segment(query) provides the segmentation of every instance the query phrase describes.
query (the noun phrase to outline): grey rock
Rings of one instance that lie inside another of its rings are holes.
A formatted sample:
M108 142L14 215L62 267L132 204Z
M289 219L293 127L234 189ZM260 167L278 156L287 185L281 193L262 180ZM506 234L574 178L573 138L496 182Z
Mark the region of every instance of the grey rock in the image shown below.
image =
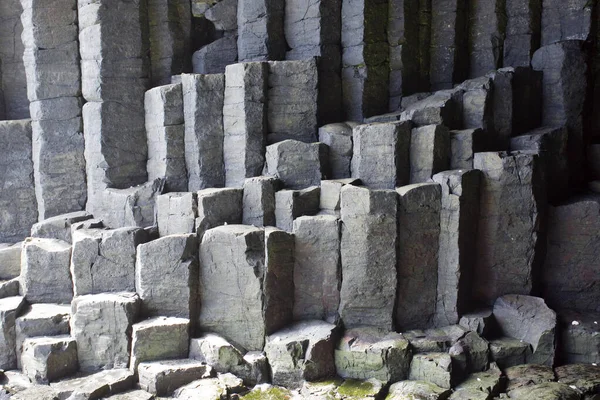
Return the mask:
M21 369L21 356L23 349L23 343L27 338L47 336L48 337L64 335L68 335L70 331L69 325L70 317L70 305L46 304L34 304L23 310L20 316L16 318L15 324L17 367Z
M276 226L275 210L276 206L275 195L280 185L280 181L273 177L262 176L260 177L249 178L245 180L243 188L243 210L242 221L244 225L265 226Z
M405 186L397 188L399 203L397 219L398 223L397 258L397 277L398 281L396 298L395 327L401 331L412 329L423 329L433 326L433 318L436 311L438 281L437 277L438 265L438 249L440 241L440 215L442 203L442 194L441 185L437 183L425 183Z
M156 207L157 215L156 217L159 233L161 237L172 235L177 235L195 233L195 221L197 217L197 193L193 192L172 192L157 196Z
M349 328L363 325L372 326L391 331L393 326L397 279L396 266L396 252L397 230L396 226L397 206L397 195L396 191L382 190L374 191L364 188L345 186L341 192L342 237L341 244L342 273L343 279L340 294L340 304L339 313L345 326Z
M222 74L209 75L189 74L182 75L185 124L185 156L188 178L188 191L194 191L212 187L222 187L225 183L225 175L223 155L224 127L224 102L225 80Z
M504 369L512 366L525 364L526 360L531 357L532 350L530 344L522 340L506 337L490 340L490 359L495 362L502 369Z
M215 29L219 31L232 32L237 30L237 12L238 0L221 0L214 2L213 0L214 5L206 10L204 16L215 25Z
M268 63L241 63L227 66L225 76L226 80L223 112L224 134L224 150L225 180L226 186L242 187L244 179L261 175L265 160L265 146L267 130L266 118L267 112L267 103ZM239 11L245 7L251 7L251 0L244 0L239 3Z
M493 334L496 330L496 323L493 314L493 308L486 308L462 315L459 321L459 324L467 329L477 333L483 337L487 337Z
M126 392L113 395L108 397L108 399L113 400L154 400L155 396L143 390L131 390Z
M294 258L295 262L293 267L295 292L294 301L294 319L298 320L311 319L322 319L334 324L338 319L338 308L340 299L341 273L340 246L341 234L340 221L334 216L307 216L298 218L294 221L293 230L295 245Z
M78 370L77 347L76 340L67 336L56 336L54 337L39 337L26 339L23 344L23 354L21 359L23 371L32 381L41 384L45 384L73 374Z
M589 364L593 363L600 364L600 332L598 332L598 324L600 324L600 313L588 312L579 312L575 310L560 310L558 314L560 322L560 332L559 336L560 340L561 355L564 361L568 363L578 363Z
M584 395L584 399L592 399L600 393L600 367L587 364L574 364L570 365L565 365L555 368L554 372L559 383L568 385L572 388L575 388Z
M350 178L351 170L350 170L353 153L353 124L349 122L331 124L320 127L318 131L319 141L325 144L329 147L329 163L331 174L331 179L343 179Z
M423 353L414 355L410 366L409 377L410 381L424 381L432 383L442 388L449 389L454 385L454 379L452 361L450 355L446 353Z
M450 133L447 128L442 125L429 125L424 127L414 128L412 132L410 146L410 183L415 184L429 181L434 174L447 170L450 165L450 158L451 144Z
M131 359L130 364L130 370L136 374L139 364L143 362L182 358L188 356L189 342L189 328L190 320L185 318L165 317L156 317L134 324L132 328Z
M506 5L507 22L506 29L506 38L504 44L504 66L519 66L528 67L534 52L540 45L540 41L542 14L542 2L538 0L530 0L523 2L512 0L507 0Z
M567 146L568 132L565 127L555 128L546 128L537 129L520 136L513 137L510 142L510 146L511 150L528 150L537 152L545 166L545 178L549 184L547 186L548 192L547 197L549 202L556 202L568 194L569 176L569 168L567 160Z
M383 395L385 386L384 382L374 378L363 380L365 381L349 379L340 384L336 391L336 395L345 398L351 398L357 396L366 399L375 399Z
M579 392L572 388L561 383L553 382L548 382L536 385L523 387L513 390L510 394L510 399L538 399L542 400L546 399L569 400L576 400L580 398Z
M219 189L205 189L201 190L197 193L198 207L198 212L195 225L196 232L199 239L202 239L206 231L212 228L225 224L238 224L242 222L243 202L243 190L234 188L223 188Z
M504 377L502 372L494 362L486 372L478 372L471 374L461 383L455 387L455 393L449 399L477 399L481 398L483 400L489 399L489 396L497 395L504 389L505 383Z
M128 227L135 226L145 228L155 225L155 220L156 210L155 206L157 197L163 193L164 189L165 180L161 178L127 189L118 189L110 188L105 190L104 195L104 209L101 215L108 226L112 228Z
M233 373L243 379L244 383L249 386L261 384L270 381L271 377L270 376L271 373L269 364L264 352L247 352L243 359L244 363L243 364L233 368Z
M591 284L597 279L596 259L596 243L600 239L597 235L596 225L600 222L595 212L600 211L600 197L595 195L578 196L558 205L550 206L548 212L548 244L543 275L543 281L546 287L544 295L551 307L568 308L600 312L596 299L599 289Z
M14 279L0 281L0 298L18 296L20 291L20 282L19 278L12 278Z
M302 61L269 61L267 120L268 118L268 132L267 139L268 143L276 143L284 140L291 139L307 143L311 143L317 141L317 120L318 114L317 105L319 80L316 57Z
M70 266L70 273L72 277L75 296L113 292L127 291L132 292L136 290L135 279L135 270L136 250L138 245L145 243L148 239L145 231L140 228L122 228L113 230L105 230L97 229L75 231L73 239L73 249Z
M486 371L489 366L489 345L488 341L482 338L475 332L468 332L448 350L453 362L453 368L455 368L457 375L465 376L470 373Z
M444 352L448 353L453 346L468 333L467 329L459 325L451 325L441 328L433 328L425 330L416 330L408 331L403 334L406 339L410 342L412 349L414 353L433 353Z
M348 179L326 180L321 180L320 203L320 210L319 214L328 215L340 216L341 206L341 191L344 186L349 185L353 185L357 186L361 184L360 179L346 178Z
M129 367L129 359L131 344L131 334L132 326L138 317L140 306L140 300L137 294L131 293L111 293L107 294L88 295L76 297L72 303L71 334L77 341L80 370L85 371L95 371L100 369L125 368Z
M493 138L489 145L493 145L495 149L503 149L507 148L509 139L512 135L517 134L513 129L514 118L516 113L525 114L526 118L531 118L536 115L536 107L540 105L541 98L534 95L541 95L538 92L523 96L522 91L530 87L534 87L538 81L527 82L523 87L517 88L515 82L516 70L525 69L530 70L530 68L502 68L487 75L492 79L493 86L492 103ZM519 102L529 100L527 109L519 109Z
M238 35L238 57L241 62L251 61L272 60L284 59L286 48L284 33L284 17L285 7L283 3L275 0L261 0L258 2L250 0L238 0L238 11L237 15Z
M171 360L148 362L141 363L138 367L139 381L140 387L148 392L161 396L166 396L170 395L179 388L193 381L210 376L212 373L212 369L204 363L197 361L186 359L180 359L178 360Z
M0 299L0 337L3 339L0 342L0 369L6 370L15 369L17 366L16 343L15 321L17 316L25 305L24 298L20 296L14 296Z
M300 216L316 215L319 211L320 193L320 187L311 187L301 190L281 190L275 193L275 210L276 226L281 229L290 232L293 230L293 221Z
M224 374L219 376L216 378L211 378L196 380L180 388L175 392L174 397L180 399L184 399L191 400L204 397L209 398L226 398L231 394L244 392L248 390L243 385L243 381L231 374Z
M412 399L439 400L447 399L451 392L449 389L442 388L428 381L414 381L403 381L395 383L390 387L388 397L387 395L386 400L408 400Z
M0 277L2 280L15 278L19 276L21 272L21 252L22 242L14 244L0 244Z
M335 350L335 362L338 375L346 379L366 379L375 378L385 383L390 382L395 382L407 379L412 354L409 343L401 334L387 332L376 328L354 328L345 332L342 338L338 343Z
M481 128L487 133L493 135L492 129L493 129L492 121L493 115L493 88L492 80L488 75L474 79L468 80L459 85L458 89L462 91L462 115L463 127L467 129L472 129Z
M33 399L48 400L59 400L58 393L54 390L48 386L36 385L23 390L13 395L10 399L25 400Z
M23 244L21 281L23 294L30 303L69 303L73 297L73 286L69 269L69 265L71 258L71 247L68 243L54 239L28 238Z
M198 285L198 242L194 234L167 236L138 246L137 251L135 271L135 288L142 301L142 313L146 315L188 318L195 321L197 317Z
M410 177L410 159L409 154L411 143L411 123L406 122L402 123L370 124L356 126L353 131L353 138L354 146L351 167L353 178L360 179L365 186L375 189L389 189L408 184Z
M535 385L546 382L551 382L556 381L553 369L549 366L534 364L525 364L521 365L508 367L504 370L507 380L507 384L506 391L509 392L516 389L527 386Z
M192 55L193 72L196 74L223 74L227 66L238 62L238 50L237 35L229 35L218 39L208 44L197 51ZM225 2L217 3L218 4L226 3Z
M474 273L474 298L489 305L498 297L508 293L527 294L531 293L533 282L533 272L540 262L541 255L536 253L541 242L545 204L545 185L538 156L527 152L501 153L479 153L475 155L474 167L482 171L480 191L481 195L477 245L477 260Z
M542 126L542 108L543 86L543 72L534 70L530 67L518 67L514 69L512 76L512 101L513 105L512 128L512 134L508 128L508 134L503 136L508 138L514 135L522 134Z
M301 321L268 337L265 346L265 350L272 372L272 379L274 384L292 388L300 388L303 380L314 381L335 375L334 354L334 348L336 339L335 326L322 321Z
M57 392L59 398L83 399L97 399L117 393L123 392L132 389L135 382L134 375L127 369L111 369L95 373L67 379L51 384L51 388Z
M476 260L470 245L477 239L477 227L479 215L480 172L476 170L456 170L439 173L433 176L433 180L441 186L441 199L439 245L437 276L437 298L434 319L435 326L439 326L458 323L460 318L470 307L470 285Z
M71 243L71 226L76 223L92 219L94 217L85 211L80 211L72 213L56 216L37 223L32 226L31 233L31 237L54 239L60 240Z
M502 59L503 51L502 44L505 36L506 20L504 1L500 0L489 0L484 2L470 3L468 11L468 25L470 29L469 36L470 41L469 50L469 74L471 78L476 78L500 67L500 63Z
M398 115L398 119L402 121L411 120L416 126L435 125L444 125L450 129L462 129L462 106L463 102L461 90L445 90L436 92L432 95L414 103L407 107Z
M198 338L194 338L190 340L189 351L189 358L195 360L206 363L216 371L220 373L227 373L244 364L244 356L243 351L220 336L213 334L207 333Z
M0 168L3 178L3 185L12 189L0 192L0 209L4 210L0 222L0 242L18 242L28 236L32 225L36 223L38 219L36 196L33 175L32 146L32 134L31 121L26 120L22 121L0 121L0 151L4 154L3 163Z
M592 35L593 17L593 5L582 0L577 0L567 3L563 3L552 0L544 3L542 14L542 19L541 44L546 45L558 42L572 40L587 40Z
M527 362L552 366L554 363L556 343L556 313L547 307L543 299L535 297L518 295L505 295L496 300L494 307L494 316L503 334L530 343L533 349L532 357L527 358Z
M319 185L325 168L320 164L320 146L317 142L308 144L295 140L284 140L284 141L271 145L266 148L266 161L265 170L267 175L277 177L286 188L297 190Z
M476 129L470 129L454 131L450 131L450 146L451 150L450 163L450 167L452 170L463 169L473 169L473 162L475 153L484 151L487 148L483 130L478 128Z

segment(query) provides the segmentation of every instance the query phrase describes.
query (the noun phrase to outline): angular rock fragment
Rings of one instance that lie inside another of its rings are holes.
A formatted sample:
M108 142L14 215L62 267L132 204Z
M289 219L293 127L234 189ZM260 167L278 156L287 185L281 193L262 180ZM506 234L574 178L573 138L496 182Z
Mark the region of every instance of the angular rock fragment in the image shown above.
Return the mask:
M73 251L70 266L70 272L72 276L75 296L113 292L127 291L132 292L136 290L135 279L135 263L137 246L148 241L146 232L140 228L121 228L113 230L92 229L75 231L73 239Z
M271 367L274 384L292 388L299 388L304 380L313 381L329 377L335 375L335 369L333 353L336 339L335 326L322 321L302 321L269 336L265 345L265 351Z
M390 387L388 397L387 395L386 400L402 400L416 398L421 398L429 400L440 400L447 399L452 390L439 387L439 386L426 380L417 381L411 380L409 381L403 381L395 383Z
M507 384L506 391L509 392L516 389L527 386L535 385L546 382L552 382L556 380L554 372L551 367L543 365L533 364L525 364L521 365L508 367L504 370L507 380Z
M196 338L190 340L189 358L206 363L216 371L220 373L226 373L231 371L236 367L244 364L243 352L237 347L218 335L207 333L200 337Z
M435 125L444 125L450 129L462 129L462 91L458 90L444 90L436 92L432 95L414 103L405 108L401 113L397 114L397 119L404 121L412 121L414 125L418 126Z
M285 8L284 3L276 0L261 0L257 2L252 0L238 0L238 11L237 15L238 35L238 56L240 62L268 60L279 60L285 58L286 47L284 33L284 16Z
M205 232L210 229L225 224L238 224L242 222L243 198L243 189L222 188L220 189L206 189L200 190L197 194L197 203L198 201L197 216L195 226L196 233L199 239L202 239Z
M71 227L74 224L92 219L93 216L84 211L75 212L61 215L44 220L33 225L31 231L31 237L53 239L61 240L70 243L72 242Z
M281 181L284 187L295 190L303 189L313 186L318 186L325 171L325 166L321 165L320 158L320 144L316 143L305 143L295 140L284 140L284 141L268 146L266 150L266 161L265 170L267 175L276 177Z
M457 374L461 374L465 376L470 373L475 372L481 372L487 370L489 365L489 343L475 332L468 332L465 336L458 340L449 350L449 354L451 355L453 362L453 367L457 370Z
M530 344L522 340L506 337L490 340L490 359L497 363L498 366L502 369L517 365L525 364L527 359L531 358L532 350Z
M462 315L459 321L460 325L467 329L477 333L483 337L487 337L493 334L496 330L496 323L493 314L493 309L491 308L479 310Z
M192 74L182 74L184 115L185 121L185 160L188 178L188 191L195 191L211 187L222 187L225 183L225 173L223 156L225 76L221 74L208 75Z
M504 4L504 0L488 0L479 2L470 2L468 11L469 41L469 77L476 78L500 67L503 54L503 41L505 36L506 22L506 17Z
M359 179L347 178L349 179L325 180L321 180L320 201L320 210L319 214L324 215L329 215L340 216L341 204L341 189L347 185L360 185L361 181Z
M414 355L411 362L409 374L409 379L412 381L426 381L436 385L442 388L449 389L454 385L454 379L452 361L450 355L446 353L424 353Z
M249 386L262 384L271 380L270 374L271 373L268 361L264 352L249 352L243 358L244 362L231 370L233 373L243 379L244 383Z
M402 335L410 342L414 353L428 353L447 352L462 338L468 333L467 329L459 325L452 325L441 328L435 328L424 330L414 330L406 332Z
M543 46L562 41L577 40L586 40L593 34L592 29L593 23L593 4L582 0L577 0L567 3L554 0L544 1L543 7L542 18L541 43Z
M69 269L69 265L71 258L71 246L66 242L54 239L48 239L28 238L23 245L21 282L24 296L30 303L69 303L73 297L73 286Z
M0 369L6 370L15 369L17 366L16 343L15 323L16 317L23 308L24 306L24 298L20 296L14 296L0 299L0 338L2 339L0 342Z
M195 221L197 217L197 192L173 192L158 196L156 202L156 207L157 215L156 217L159 233L161 237L165 236L187 234L195 232Z
M435 312L438 282L437 276L438 266L438 250L440 237L441 186L437 183L425 183L405 186L397 189L399 204L398 208L397 277L398 281L396 298L395 325L401 332L410 329L424 329L432 326Z
M11 244L0 244L0 279L10 279L15 278L19 276L21 272L21 252L22 242L13 245Z
M167 236L138 246L137 251L135 273L135 288L142 302L142 314L148 316L162 316L188 318L194 321L197 317L198 285L198 242L194 234Z
M437 173L448 169L450 162L450 153L451 149L450 134L447 128L441 125L431 125L412 129L410 148L410 178L409 183L415 184L429 181L432 176Z
M51 388L55 390L58 394L59 398L69 398L96 399L122 392L132 389L135 382L133 373L126 369L110 369L108 370L73 378L66 379L55 383L51 383Z
M458 400L476 400L480 399L484 400L489 399L489 396L497 395L503 390L505 385L503 373L496 364L492 363L488 371L474 373L470 375L461 383L455 387L455 391L449 399Z
M301 190L281 190L275 193L275 212L276 226L281 229L290 232L293 230L293 221L300 216L308 216L317 214L319 212L320 192L320 188L317 186Z
M410 172L410 159L409 154L411 143L411 123L405 122L403 123L369 124L356 126L353 131L353 155L351 165L352 178L360 179L365 186L374 189L389 189L408 184Z
M236 63L238 60L237 37L234 35L226 35L210 43L193 53L192 60L193 67L192 69L195 74L220 74L224 73L227 66ZM234 32L237 32L237 26Z
M343 123L336 123L323 126L318 129L319 141L327 145L329 149L329 165L331 173L331 179L343 179L350 178L351 174L351 162L353 155L353 129L356 124L348 121Z
M9 297L18 296L20 291L20 282L19 278L14 278L9 280L0 280L0 298L4 298Z
M560 322L560 343L561 355L564 362L569 363L600 364L600 334L597 327L600 323L600 313L588 312L579 312L575 310L560 310L558 314Z
M517 66L528 67L534 52L540 47L540 39L542 19L542 2L539 0L529 0L525 1L513 0L508 0L506 3L506 14L507 18L506 31L506 38L504 42L504 58L503 62L504 66L519 67Z
M189 328L190 320L185 318L165 317L157 317L137 323L132 326L132 332L131 355L130 370L136 374L138 365L143 362L171 359L179 359L187 356L189 347Z
M458 323L459 317L465 313L470 306L470 284L476 260L470 246L476 239L479 214L479 206L480 172L475 170L456 170L439 173L433 176L433 180L441 186L441 200L438 266L437 271L437 298L434 319L435 325L439 326Z
M243 188L243 210L242 221L244 225L265 226L276 226L275 210L276 206L275 195L280 185L279 179L272 177L262 176L260 177L249 178L245 180Z
M567 385L572 388L574 388L584 395L583 399L593 399L600 394L600 369L597 365L583 364L573 364L556 367L554 371L558 382Z
M247 390L243 385L243 381L231 374L224 374L214 378L200 379L192 382L178 389L174 394L175 399L190 400L206 397L207 398L227 398L231 394L240 393Z
M265 147L267 131L266 117L267 113L267 98L268 64L258 62L229 65L226 69L225 78L225 90L223 110L224 138L223 151L225 171L225 186L241 187L245 179L256 176L260 176L265 162ZM240 10L250 7L251 0L244 0L239 3Z
M321 319L334 323L338 320L338 309L340 297L341 275L340 250L341 230L339 220L333 216L305 216L294 220L293 230L295 246L294 257L294 285L295 289L294 302L294 319L298 320L313 319Z
M153 394L161 396L166 396L170 395L179 388L193 381L207 377L212 375L212 369L204 363L197 361L186 359L180 359L178 360L171 360L148 362L141 363L138 367L139 383L141 388Z
M450 146L451 150L450 163L450 167L452 170L461 169L473 169L473 162L475 153L484 151L485 148L484 133L481 129L465 129L467 130L451 131L450 134Z
M156 207L156 198L163 193L165 180L161 178L159 178L141 185L131 187L127 189L119 189L109 188L104 191L104 207L101 215L107 226L114 228L127 227L135 226L145 228L155 225Z
M21 360L23 371L30 379L33 382L40 384L47 384L52 381L74 374L78 369L77 347L75 339L68 336L56 336L54 337L38 337L26 339L23 344L23 354Z
M71 334L77 341L79 363L81 371L93 371L101 369L122 368L127 368L129 364L132 325L137 319L140 307L140 300L137 294L131 293L114 293L80 296L75 298L72 303Z
M354 328L345 332L342 339L338 343L335 350L335 362L338 375L346 379L369 379L374 378L384 382L395 382L407 379L410 365L411 351L409 343L401 334L387 332L376 328Z
M503 334L526 342L532 345L533 353L526 362L553 366L554 362L556 343L556 313L547 307L543 299L535 297L518 295L505 295L496 300L494 307L494 316Z

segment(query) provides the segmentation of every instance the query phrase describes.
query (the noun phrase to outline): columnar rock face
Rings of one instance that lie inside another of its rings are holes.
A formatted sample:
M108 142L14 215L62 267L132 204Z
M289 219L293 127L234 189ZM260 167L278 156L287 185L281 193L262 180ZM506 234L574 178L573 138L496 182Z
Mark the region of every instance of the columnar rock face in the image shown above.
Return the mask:
M540 47L540 41L542 18L542 2L539 0L529 0L525 1L515 0L506 0L506 14L507 18L506 33L506 38L504 42L504 65L515 67L521 66L525 67L529 66L534 52Z
M17 314L21 311L24 306L24 298L20 296L14 296L0 299L0 338L2 339L0 342L0 368L8 370L13 369L17 367L16 343L15 326L15 321Z
M80 296L75 298L72 303L71 334L77 341L78 355L80 369L84 371L92 371L101 369L124 368L129 367L129 357L131 345L131 334L132 326L138 316L140 305L140 300L137 294L131 293L116 293L114 294L104 294Z
M469 19L468 24L470 28L469 35L469 55L470 63L469 74L474 79L500 67L503 54L503 44L505 36L506 25L505 0L486 0L484 1L470 2L470 6L468 11Z
M140 363L138 370L140 387L146 391L161 396L166 396L170 395L177 389L191 382L211 375L212 369L205 364L197 361L186 359L178 359L176 360L171 360L148 362Z
M265 168L266 174L278 178L286 188L293 189L304 189L308 187L319 185L325 169L321 164L320 157L320 144L316 143L305 143L295 140L284 140L284 141L268 146L266 150L266 163Z
M172 75L176 75L189 71L191 67L190 40L192 20L190 2L186 0L148 0L148 17L152 84L157 85L164 85L170 83Z
M267 63L244 63L227 66L226 71L225 97L223 109L225 182L227 186L234 186L241 187L245 179L261 175L265 158L265 146L267 130L266 119L268 69ZM238 7L248 7L252 1L248 0L242 0Z
M426 182L435 174L445 170L449 167L451 146L450 133L447 128L442 125L431 125L412 129L410 145L410 184Z
M582 0L576 0L566 3L555 0L543 1L542 24L542 36L541 41L543 46L561 41L578 40L588 40L593 33L592 28L594 23L593 4Z
M341 246L342 272L343 279L340 294L340 305L339 312L345 326L350 327L365 325L391 330L393 326L393 312L395 305L397 276L396 271L396 252L397 230L396 224L397 208L397 195L395 191L377 191L351 186L347 186L342 189L341 196L342 235Z
M245 180L243 190L243 212L242 221L244 225L265 226L276 226L275 211L275 194L280 184L279 179L272 177L266 177L262 176L260 177L250 178Z
M78 0L79 27L82 79L82 95L87 102L83 108L83 114L88 194L87 210L101 218L104 208L111 209L114 205L108 201L105 205L103 192L107 187L121 189L141 184L147 180L146 164L147 150L144 116L144 97L149 75L148 59L149 43L146 35L147 13L146 2L114 3L108 0L92 3L86 0Z
M69 265L71 257L71 246L65 242L53 239L44 239L30 238L25 241L23 245L21 274L23 294L28 301L34 303L69 303L73 297L73 286L69 269Z
M483 151L485 148L484 131L478 128L479 129L469 129L453 131L450 131L450 149L451 153L450 158L450 170L463 169L473 169L474 154Z
M43 219L72 211L82 210L86 202L86 187L83 130L81 114L81 77L79 59L77 1L73 0L54 1L51 5L43 1L28 0L22 1L23 11L21 18L23 29L22 39L25 49L23 57L28 85L28 97L31 102L30 108L32 120L34 174L39 216Z
M415 126L438 125L444 125L450 129L458 129L462 128L462 96L463 90L442 90L413 102L403 107L399 120L404 121L411 120ZM393 112L392 116L398 114Z
M321 0L314 2L307 0L291 0L285 2L285 13L284 24L285 38L289 49L286 54L286 60L301 60L313 57L321 57L318 64L319 84L318 104L319 108L319 119L321 123L335 122L341 119L341 44L341 0Z
M156 212L155 208L156 202L156 198L163 193L165 181L162 177L140 185L131 187L126 189L119 189L111 188L104 190L103 194L105 207L102 213L102 220L109 226L114 228L135 226L146 228L154 225Z
M451 89L454 82L461 82L466 79L468 67L468 35L467 22L468 2L464 0L432 0L431 5L432 9L431 18L431 55L430 74L431 90Z
M482 171L480 211L477 240L477 260L474 273L474 296L477 300L490 304L499 296L510 293L529 294L532 290L540 262L541 255L538 246L542 246L545 209L545 188L539 158L536 154L521 152L509 153L479 153L475 155L474 167Z
M212 187L222 187L225 183L225 174L223 156L223 125L224 119L223 115L225 83L225 78L223 74L206 75L192 74L184 74L182 78L185 124L185 157L188 179L188 190L194 191ZM232 99L232 103L238 102Z
M24 374L28 376L31 381L41 384L47 384L50 382L75 373L78 369L77 348L76 340L68 336L57 336L55 337L41 337L26 339L23 345L23 354L22 361Z
M351 162L353 155L353 128L357 124L349 122L324 125L319 128L319 141L327 145L329 149L329 166L331 179L341 179L350 178L351 174L350 170Z
M193 233L195 230L195 221L197 217L197 192L173 192L158 196L156 205L157 211L157 226L161 237L171 235Z
M542 121L545 126L556 127L566 126L568 131L567 150L571 183L578 183L582 181L583 139L583 115L587 84L585 76L587 69L587 57L582 47L583 42L574 40L552 44L542 47L534 54L532 65L535 70L543 71Z
M398 123L377 123L357 126L353 131L353 138L352 177L359 179L365 186L375 189L389 189L408 184L410 177L410 164L411 122L400 122Z
M597 265L597 245L600 241L598 230L600 222L600 199L597 195L574 198L564 204L549 207L548 216L548 242L546 259L543 271L543 277L545 290L544 295L551 307L569 308L581 310L600 311L597 301L600 291L594 284L598 279L599 269Z
M148 157L147 167L149 180L160 178L165 178L165 191L184 191L188 189L185 159L184 118L182 84L175 84L157 87L146 92L145 97L145 123L148 147Z
M480 172L476 170L457 170L443 172L433 176L433 180L441 185L441 204L439 250L437 274L437 301L434 321L436 326L449 325L458 323L460 316L464 315L470 306L471 292L470 286L476 261L472 245L476 241L479 212L480 182Z
M307 60L297 61L279 61L269 62L267 120L268 118L268 133L267 137L268 143L275 143L283 140L292 139L308 143L315 142L317 138L318 101L318 91L319 79L317 65L317 59L313 57Z
M241 225L228 225L209 230L205 233L200 250L200 285L199 290L200 304L199 329L217 333L248 350L262 350L270 321L277 313L271 313L267 305L271 303L274 307L277 302L270 302L269 298L276 296L279 289L284 293L290 289L284 284L266 287L265 280L269 275L265 262L265 232L258 228ZM236 285L231 285L231 276L235 276ZM227 252L222 252L223 247L231 249ZM275 250L270 248L266 250L270 253Z
M294 299L294 316L295 320L308 319L322 319L333 323L338 319L337 315L340 297L341 275L340 252L340 222L335 216L315 216L313 217L300 217L294 221L295 252L294 277L295 294Z
M145 231L140 228L122 228L114 230L103 230L99 229L81 230L74 232L73 249L70 265L70 272L72 276L75 296L124 291L132 292L136 290L135 279L135 269L136 249L138 245L145 243L148 239Z
M0 121L0 149L5 160L0 166L0 172L3 177L3 185L7 190L0 191L0 209L3 210L0 220L0 242L17 242L28 236L31 225L37 222L38 217L33 175L32 148L32 133L30 121Z
M285 7L284 2L273 0L238 0L238 11L237 15L238 33L238 57L240 62L270 60L280 60L285 58L286 46L284 34L284 19Z
M194 321L197 316L198 262L197 258L198 242L194 234L167 236L139 246L137 251L135 275L135 288L142 301L142 311L143 315L177 317L188 318Z
M6 280L18 277L21 272L21 247L22 243L18 243L14 245L7 244L0 245L0 280Z
M189 345L189 319L183 318L177 318L158 317L140 322L132 326L132 333L131 356L130 369L135 373L139 364L143 362L171 359L178 359L187 357Z
M198 202L197 216L195 226L197 236L201 239L207 230L225 224L238 224L242 222L243 189L225 188L220 189L206 189L199 191L197 196Z
M397 264L398 280L395 313L396 328L402 331L410 329L423 329L431 326L436 308L436 289L438 285L437 273L438 269L438 249L440 236L441 186L437 183L425 183L406 186L397 189L399 197L398 217Z
M72 242L72 226L75 224L92 219L94 217L85 211L78 211L72 213L64 214L44 220L33 225L31 231L31 237L54 239L61 240L70 243Z
M385 21L387 20L389 4L387 0L366 1L362 0L342 0L342 22L341 33L342 55L342 87L344 112L348 120L361 121L366 117L385 113L388 109L389 56L388 41Z
M338 180L323 180L321 183L319 213L321 215L331 215L340 217L341 207L341 191L344 186L349 185L360 185L360 180L356 179L342 179Z
M291 232L293 228L293 221L300 216L309 215L314 215L319 212L320 196L320 187L311 187L301 190L281 190L275 193L275 198L276 206L275 210L276 226L281 229L286 231Z
M526 109L518 109L517 102L527 101L522 96L522 92L517 94L515 81L516 69L512 68L503 68L489 74L492 80L493 86L492 96L493 130L487 134L493 134L492 143L494 149L503 149L507 147L510 137L519 133L514 130L513 125L516 113L519 112L526 115L530 120L535 121L536 112L536 108L540 103L539 92L532 91L528 93L526 98L531 100L530 108ZM529 87L534 87L535 79L531 82L528 82ZM530 68L516 68L530 71Z
M542 125L543 72L535 70L529 67L518 67L514 68L512 80L513 103L512 132L508 137L525 133L535 129Z

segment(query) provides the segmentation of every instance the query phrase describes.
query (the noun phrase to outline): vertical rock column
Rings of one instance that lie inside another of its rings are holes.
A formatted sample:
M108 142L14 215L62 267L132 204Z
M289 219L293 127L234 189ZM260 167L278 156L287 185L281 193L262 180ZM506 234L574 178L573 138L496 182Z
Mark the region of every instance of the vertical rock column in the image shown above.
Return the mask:
M538 265L544 259L539 248L542 244L543 223L546 191L538 155L529 152L501 153L476 153L473 167L482 171L480 207L477 241L477 260L475 266L473 286L475 300L490 304L497 298L505 294L530 294L534 287Z
M151 73L153 85L164 85L170 83L172 75L177 75L191 70L191 47L190 43L191 33L191 8L189 0L147 0L148 8L149 37L150 43Z
M121 2L102 0L92 3L86 0L78 0L79 8L80 47L82 62L82 90L86 103L83 108L84 129L88 190L88 211L101 217L103 208L113 204L104 204L104 192L106 188L124 189L146 182L147 145L145 127L144 96L148 81L147 9L145 1Z
M441 197L442 203L440 219L440 233L437 278L437 301L434 319L435 326L444 326L458 323L459 319L468 309L471 297L470 286L476 258L472 246L476 239L479 214L480 172L472 169L465 171L458 170L452 171L447 171L434 175L433 180L441 185Z
M470 66L469 77L474 78L479 77L500 67L503 55L503 45L505 36L506 20L505 0L474 0L470 1L468 26L470 27L469 38L469 54Z
M386 31L387 25L382 22L387 20L389 4L388 0L342 0L342 87L344 112L347 120L361 121L367 117L385 113L388 109L389 55L388 37Z
M265 161L265 148L267 129L266 117L267 113L267 97L268 63L243 63L227 66L225 77L225 94L223 110L224 139L223 150L225 173L225 182L228 187L242 187L245 179L261 175Z
M313 57L319 57L318 69L319 73L319 91L318 100L320 125L341 120L341 100L342 96L341 81L341 0L286 0L285 5L285 17L284 22L285 38L289 49L286 55L286 60L302 60Z
M542 0L506 0L506 12L507 16L506 39L504 45L504 56L503 65L507 67L529 66L534 52L540 47L541 33L541 24Z
M431 33L431 57L430 72L431 90L451 89L454 83L463 81L467 78L468 62L468 47L467 10L468 6L466 0L432 0Z
M237 14L238 28L238 58L240 62L251 61L280 60L285 59L286 45L284 34L284 18L285 6L283 1L279 0L238 0L238 10Z
M3 100L0 92L0 117L4 114L5 119L9 120L24 119L29 118L30 114L29 105L29 101L27 97L27 84L25 70L23 62L24 47L21 38L23 27L20 17L23 9L20 0L6 0L1 2L0 7L0 60L1 64L0 73L1 82L0 86L3 93Z
M23 10L21 18L24 30L22 37L25 46L24 61L27 80L27 89L32 120L32 133L34 172L39 218L43 219L62 214L83 209L86 203L86 186L83 131L81 112L81 76L80 72L76 0L58 0L51 3L41 0L22 0Z
M340 293L340 303L339 312L345 326L349 328L364 325L377 327L388 331L393 329L393 314L395 305L397 281L396 264L396 251L397 229L396 223L397 207L397 195L395 191L389 190L372 191L368 189L348 185L342 188L341 195L342 236L341 245L342 274L343 278Z

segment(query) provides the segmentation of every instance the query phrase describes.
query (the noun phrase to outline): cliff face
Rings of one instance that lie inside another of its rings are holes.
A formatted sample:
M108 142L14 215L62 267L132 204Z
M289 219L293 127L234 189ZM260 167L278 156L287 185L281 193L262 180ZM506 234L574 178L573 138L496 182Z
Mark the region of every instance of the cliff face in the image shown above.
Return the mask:
M1 0L0 9L0 241L0 313L0 384L16 398L100 398L140 386L126 397L232 398L265 381L287 388L254 388L248 397L355 398L491 398L503 392L514 398L576 398L599 395L600 247L600 123L598 4L584 0L37 0ZM38 385L66 379L50 386L19 387L20 373ZM337 376L341 379L317 385L312 383ZM68 378L79 371L91 378Z

